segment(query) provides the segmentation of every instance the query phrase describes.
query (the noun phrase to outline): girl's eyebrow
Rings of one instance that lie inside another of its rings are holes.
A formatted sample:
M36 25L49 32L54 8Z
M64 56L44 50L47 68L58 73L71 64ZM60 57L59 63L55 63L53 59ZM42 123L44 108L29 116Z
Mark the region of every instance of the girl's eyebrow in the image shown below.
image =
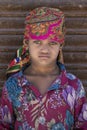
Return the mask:
M49 42L54 43L58 43L58 42L50 40Z
M38 41L42 41L40 40L33 40L33 42Z

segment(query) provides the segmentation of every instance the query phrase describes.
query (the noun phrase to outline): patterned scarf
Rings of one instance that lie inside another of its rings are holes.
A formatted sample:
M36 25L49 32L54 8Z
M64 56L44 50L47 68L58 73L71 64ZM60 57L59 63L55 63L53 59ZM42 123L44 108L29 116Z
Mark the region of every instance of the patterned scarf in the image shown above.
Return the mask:
M56 8L42 7L38 7L40 8L37 8L31 11L26 18L25 23L24 41L24 42L28 40L28 42L30 38L39 40L43 40L48 38L48 37L53 41L55 41L62 45L64 44L64 36L65 32L64 23L64 16L63 12ZM7 74L10 73L16 72L21 70L24 66L30 63L30 57L28 48L26 44L23 44L23 46L17 50L17 54L16 58L12 60L7 69ZM58 61L63 62L63 59L62 50L59 54L58 59Z

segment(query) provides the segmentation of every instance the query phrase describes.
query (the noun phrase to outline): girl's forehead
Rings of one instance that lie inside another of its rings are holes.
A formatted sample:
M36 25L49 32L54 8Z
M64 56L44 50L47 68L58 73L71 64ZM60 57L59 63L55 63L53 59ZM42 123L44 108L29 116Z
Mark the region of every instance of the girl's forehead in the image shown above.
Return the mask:
M28 40L34 42L35 41L39 41L44 43L49 42L54 42L59 43L57 41L53 40L50 38L43 39L39 39L35 38L36 39L31 38Z

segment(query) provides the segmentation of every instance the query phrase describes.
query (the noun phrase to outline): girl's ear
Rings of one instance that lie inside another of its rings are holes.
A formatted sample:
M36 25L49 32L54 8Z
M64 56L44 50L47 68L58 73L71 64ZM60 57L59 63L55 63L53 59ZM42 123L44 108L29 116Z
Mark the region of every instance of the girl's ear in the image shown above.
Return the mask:
M24 39L23 41L23 45L28 49L29 48L28 43L29 45L29 40Z
M29 40L24 39L23 42L24 45L28 45L29 41Z
M58 61L62 63L63 65L64 63L64 61L62 49L60 49L58 57Z
M62 50L63 46L63 44L61 44L60 47L60 52Z
M57 60L63 64L64 64L63 51L62 53L63 44L61 44L60 47L59 51L58 58Z

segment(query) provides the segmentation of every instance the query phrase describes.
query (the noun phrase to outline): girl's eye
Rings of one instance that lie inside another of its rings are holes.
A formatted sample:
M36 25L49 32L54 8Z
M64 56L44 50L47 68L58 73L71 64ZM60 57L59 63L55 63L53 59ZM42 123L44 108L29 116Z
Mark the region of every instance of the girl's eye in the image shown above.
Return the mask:
M41 41L37 40L39 41L32 41L36 44L41 44Z
M59 43L55 42L50 42L49 45L57 45Z

